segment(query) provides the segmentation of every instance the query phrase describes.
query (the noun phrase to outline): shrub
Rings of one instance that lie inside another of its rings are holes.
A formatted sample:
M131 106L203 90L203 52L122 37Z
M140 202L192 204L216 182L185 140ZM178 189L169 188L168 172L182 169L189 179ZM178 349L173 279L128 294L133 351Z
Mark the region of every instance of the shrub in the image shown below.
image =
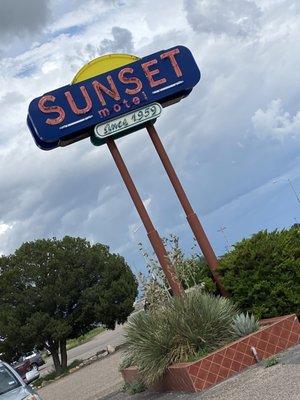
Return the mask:
M170 299L165 305L150 312L141 311L132 315L125 327L125 357L130 355L132 363L138 367L143 381L148 387L160 379L168 366L176 362L183 362L193 359L200 354L203 355L225 344L233 338L232 320L236 313L235 306L227 299L213 296L204 292L193 291L182 297Z
M203 286L205 291L213 293L217 290L210 270L207 263L203 257L194 252L195 248L192 248L192 254L188 257L186 257L180 246L179 239L176 235L172 234L168 238L164 238L164 242L168 251L168 257L171 263L174 267L176 271L178 277L184 289L187 289L199 285Z
M125 383L123 387L123 391L129 393L130 395L134 395L135 394L140 393L146 390L146 388L144 384L139 380L135 380L129 383Z
M238 337L242 337L254 332L258 330L259 326L258 319L253 316L255 315L249 315L248 312L245 314L243 313L239 314L233 318L233 330L236 336Z
M263 231L259 232L248 239L244 239L235 245L233 250L221 258L220 263L219 273L222 277L222 281L225 287L229 292L236 305L244 312L248 311L262 318L274 317L293 313L300 314L300 231L298 227L293 227L288 230L276 231L271 232Z
M198 255L193 252L191 256L186 257L180 247L179 238L175 235L170 235L169 238L163 238L166 247L169 260L176 271L177 276L183 287L186 291L192 288L202 288L204 291L217 294L217 290L216 285L213 280L211 272L204 258ZM147 276L141 273L138 277L139 284L143 299L145 300L146 308L150 310L165 304L171 297L171 291L162 269L156 258L147 253L140 243L140 249L147 263L146 267L148 272Z

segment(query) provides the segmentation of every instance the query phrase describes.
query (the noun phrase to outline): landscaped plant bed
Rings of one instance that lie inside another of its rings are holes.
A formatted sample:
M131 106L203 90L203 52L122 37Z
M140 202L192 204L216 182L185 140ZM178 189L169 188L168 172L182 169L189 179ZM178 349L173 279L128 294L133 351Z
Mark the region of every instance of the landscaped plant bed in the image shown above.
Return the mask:
M300 343L300 324L296 315L290 315L261 321L259 330L253 333L233 342L194 362L182 363L175 364L169 367L162 380L151 389L159 391L173 391L196 392L206 389L224 380L254 364L257 363L255 353L258 360L266 359L294 345ZM122 375L126 383L129 383L139 379L138 369L135 367L130 367L122 370Z

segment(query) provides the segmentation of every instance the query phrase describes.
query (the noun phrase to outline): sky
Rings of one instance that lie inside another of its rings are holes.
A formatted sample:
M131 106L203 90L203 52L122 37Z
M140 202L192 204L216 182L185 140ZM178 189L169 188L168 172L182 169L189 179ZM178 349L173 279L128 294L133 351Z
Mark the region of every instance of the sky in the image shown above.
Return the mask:
M193 206L200 219L217 254L224 254L227 244L219 228L226 227L225 234L230 245L263 229L282 229L300 221L300 204L292 188L300 195L300 72L300 2L295 0L129 0L0 0L0 240L0 254L10 254L25 241L69 235L85 237L92 242L99 242L109 245L111 250L124 256L135 272L144 269L145 263L138 247L139 241L150 252L147 236L106 146L95 147L86 139L70 146L46 152L36 147L26 126L27 109L30 101L46 92L70 83L78 70L91 59L107 53L129 53L140 57L178 45L189 47L201 71L201 80L188 97L175 105L165 108L156 123L156 127ZM160 235L177 234L187 255L193 245L193 237L182 209L145 130L140 131L118 140L118 147L133 177L143 201Z

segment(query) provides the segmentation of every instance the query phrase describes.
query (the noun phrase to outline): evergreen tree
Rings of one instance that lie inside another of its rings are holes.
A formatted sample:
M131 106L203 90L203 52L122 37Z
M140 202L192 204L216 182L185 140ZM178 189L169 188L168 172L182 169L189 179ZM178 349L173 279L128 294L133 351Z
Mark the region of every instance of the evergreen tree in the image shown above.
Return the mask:
M124 323L129 315L133 310L133 303L137 294L137 284L134 276L123 258L116 254L111 254L108 247L101 244L92 245L85 239L65 236L61 241L55 238L24 243L13 255L0 257L0 353L4 352L7 358L35 347L41 348L45 347L49 349L52 355L55 369L59 370L67 367L67 358L66 343L67 339L77 337L85 333L99 324L103 324L110 329L114 329L116 323Z

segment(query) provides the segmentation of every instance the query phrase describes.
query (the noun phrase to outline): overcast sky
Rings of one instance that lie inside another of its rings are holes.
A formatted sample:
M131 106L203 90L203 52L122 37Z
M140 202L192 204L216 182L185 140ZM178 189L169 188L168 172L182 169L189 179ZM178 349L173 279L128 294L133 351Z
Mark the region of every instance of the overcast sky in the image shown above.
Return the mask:
M156 126L193 205L207 232L218 255L225 251L224 239L218 228L225 226L229 242L233 243L260 230L288 227L300 219L300 206L287 180L290 179L296 191L300 194L300 72L300 2L296 0L127 0L0 0L0 226L0 253L9 254L25 241L46 237L83 236L90 240L107 244L126 258L135 271L143 268L143 259L139 253L137 244L140 240L148 247L145 232L106 146L93 147L88 139L67 147L45 152L36 147L26 126L27 107L30 101L46 92L69 83L79 68L94 57L110 52L124 52L142 56L180 44L190 48L202 73L201 81L187 99L164 110ZM118 140L119 148L135 180L141 195L161 235L178 234L186 251L193 245L192 236L181 208L145 130Z

